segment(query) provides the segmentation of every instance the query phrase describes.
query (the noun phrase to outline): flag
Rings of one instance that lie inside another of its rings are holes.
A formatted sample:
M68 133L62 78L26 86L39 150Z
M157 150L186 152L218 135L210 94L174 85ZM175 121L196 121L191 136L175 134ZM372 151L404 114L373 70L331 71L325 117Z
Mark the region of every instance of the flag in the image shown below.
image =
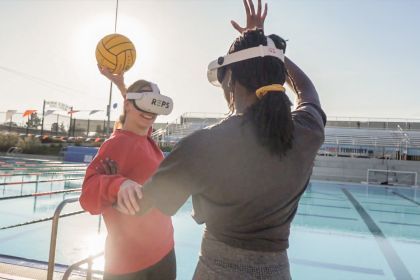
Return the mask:
M27 110L23 113L23 117L26 117L31 115L36 112L38 111L36 110Z
M79 112L79 110L71 110L67 113L71 115L75 113Z
M93 110L91 111L90 111L89 115L92 115L101 111L103 110Z
M15 114L16 114L17 111L15 110L8 110L6 113L6 120L4 121L8 122L6 121L10 121L12 120L12 116Z
M45 116L46 116L50 115L56 111L57 110L47 110L44 115Z

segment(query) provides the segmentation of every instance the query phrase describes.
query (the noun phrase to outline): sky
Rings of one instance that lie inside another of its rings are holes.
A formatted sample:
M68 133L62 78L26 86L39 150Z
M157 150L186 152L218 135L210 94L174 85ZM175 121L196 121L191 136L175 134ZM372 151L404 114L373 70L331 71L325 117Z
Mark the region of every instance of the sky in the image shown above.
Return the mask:
M267 0L269 9L265 27L266 34L277 34L288 40L286 55L301 67L314 83L318 91L324 110L330 118L341 117L391 118L420 119L420 0ZM98 71L94 54L97 42L104 36L114 32L116 0L0 0L0 111L33 109L42 110L43 100L62 102L71 106L76 110L86 110L75 117L82 118L87 117L87 111L97 109L105 110L109 96L109 83ZM119 0L117 32L129 37L136 46L137 58L135 65L124 75L127 86L139 79L147 79L158 84L162 93L174 99L174 110L171 115L158 118L157 122L172 122L185 112L224 113L228 111L221 89L214 87L207 81L206 70L209 63L226 52L238 34L230 25L231 18L244 25L245 18L242 0ZM112 103L119 103L119 107L112 111L111 120L120 114L122 99L114 87ZM97 113L93 118L104 119L104 113ZM295 97L289 88L288 94L292 101Z

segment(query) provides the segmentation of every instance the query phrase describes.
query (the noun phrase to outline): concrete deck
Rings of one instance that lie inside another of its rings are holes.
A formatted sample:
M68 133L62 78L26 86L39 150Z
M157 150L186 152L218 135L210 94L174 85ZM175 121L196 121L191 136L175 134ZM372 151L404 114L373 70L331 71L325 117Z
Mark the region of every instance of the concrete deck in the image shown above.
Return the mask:
M43 280L47 279L47 269L36 267L30 267L26 265L19 264L15 264L3 263L0 262L0 280ZM58 280L63 278L64 272L62 271L55 271L53 280ZM75 273L68 279L75 280L84 280L87 278L84 276L78 275ZM92 279L102 279L102 276L93 276Z

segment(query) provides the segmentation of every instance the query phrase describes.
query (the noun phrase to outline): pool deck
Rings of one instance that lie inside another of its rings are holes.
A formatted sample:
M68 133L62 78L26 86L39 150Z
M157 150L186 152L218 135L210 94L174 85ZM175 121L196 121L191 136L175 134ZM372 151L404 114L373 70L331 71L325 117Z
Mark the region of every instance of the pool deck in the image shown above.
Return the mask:
M15 264L3 262L0 259L0 280L43 280L47 279L47 271L46 267L39 267L39 264L34 263L33 266L25 262L24 264ZM63 278L64 273L61 269L61 271L55 271L53 279L56 280ZM73 280L79 280L86 279L86 276L76 275L75 274L70 276L68 279ZM95 277L93 274L92 279L102 279L102 277Z
M2 263L0 263L0 279L15 280L21 280L46 279L47 277L47 271L43 269L40 269L28 267L17 265ZM61 279L57 272L57 275L53 278L56 279Z

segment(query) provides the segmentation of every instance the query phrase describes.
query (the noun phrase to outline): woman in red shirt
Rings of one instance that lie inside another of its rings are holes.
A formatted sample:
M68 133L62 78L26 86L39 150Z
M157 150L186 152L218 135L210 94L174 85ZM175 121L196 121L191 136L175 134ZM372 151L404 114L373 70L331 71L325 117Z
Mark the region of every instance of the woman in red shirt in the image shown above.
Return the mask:
M133 216L134 211L138 210L136 199L141 197L140 184L144 184L149 177L154 173L163 159L163 155L157 145L150 137L151 127L157 117L155 113L146 112L140 108L136 99L143 94L149 94L156 93L157 86L146 81L140 79L127 89L127 97L124 101L124 115L122 129L116 130L113 134L100 148L97 155L87 168L80 199L81 206L94 215L102 214L108 231L105 249L105 280L152 279L176 279L176 263L174 250L173 229L171 218L155 209L143 216ZM118 174L104 174L101 170L103 161L111 157L118 167ZM117 203L127 205L125 209L116 210L113 205ZM126 95L124 87L122 87L122 95Z

